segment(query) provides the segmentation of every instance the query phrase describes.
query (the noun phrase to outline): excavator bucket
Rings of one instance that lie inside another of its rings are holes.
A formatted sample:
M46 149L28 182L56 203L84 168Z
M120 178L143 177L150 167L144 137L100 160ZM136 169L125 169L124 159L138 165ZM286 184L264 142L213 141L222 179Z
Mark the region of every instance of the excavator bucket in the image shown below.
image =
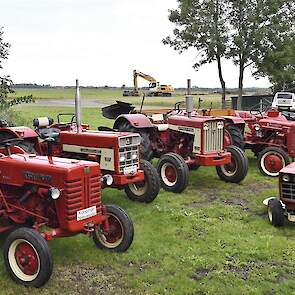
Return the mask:
M123 102L121 101L116 101L116 104L113 104L102 108L102 112L103 116L109 119L115 119L120 115L129 113L135 109L135 106L132 106L132 104Z

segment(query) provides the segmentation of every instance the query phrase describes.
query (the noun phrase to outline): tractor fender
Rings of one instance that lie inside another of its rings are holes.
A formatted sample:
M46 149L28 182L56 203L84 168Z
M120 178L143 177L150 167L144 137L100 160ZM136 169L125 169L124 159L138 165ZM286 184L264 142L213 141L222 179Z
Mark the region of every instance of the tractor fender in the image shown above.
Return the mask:
M115 120L113 128L116 129L124 122L128 121L132 127L140 129L141 128L153 128L153 126L151 122L145 115L141 114L123 114L125 115L121 115Z
M240 117L234 116L224 116L223 118L227 121L225 122L229 122L234 125L244 125L245 123L244 119Z
M10 127L6 128L1 128L0 131L1 136L0 137L7 138L23 138L21 139L29 138L33 138L38 137L38 134L33 130L27 127ZM3 135L6 134L6 136Z

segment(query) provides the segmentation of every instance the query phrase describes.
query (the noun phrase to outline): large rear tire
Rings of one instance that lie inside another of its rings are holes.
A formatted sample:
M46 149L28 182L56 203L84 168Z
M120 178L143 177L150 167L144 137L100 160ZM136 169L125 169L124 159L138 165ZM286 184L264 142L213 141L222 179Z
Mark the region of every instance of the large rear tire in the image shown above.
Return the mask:
M125 186L125 191L128 198L134 201L150 203L151 202L156 198L160 190L160 183L157 171L152 165L151 163L145 160L141 160L140 165L140 169L144 171L144 180L138 183L133 183Z
M5 265L10 276L16 282L29 287L41 287L48 281L52 273L53 266L53 262L50 250L47 242L38 232L30 228L22 227L10 233L5 242L3 252Z
M272 177L276 177L279 175L279 171L290 163L289 157L287 153L282 149L277 147L267 147L261 151L258 157L258 161L259 169L263 175L269 176Z
M124 121L118 128L119 131L124 131L136 133L140 134L141 138L141 158L148 161L151 161L153 157L153 152L151 146L151 142L149 137L149 133L147 130L140 128L138 129L133 127L128 121Z
M227 127L226 125L225 131L226 145L233 145L238 147L243 150L244 150L245 142L244 144L244 139L242 131L238 126L232 125L228 125Z
M239 147L235 146L227 146L227 151L231 153L231 162L227 164L220 166L216 166L216 170L218 175L220 179L226 182L236 183L240 183L246 176L248 171L248 160L244 153Z
M109 225L109 230L110 231L106 232L102 229L98 227L94 230L93 237L94 242L98 248L111 250L117 252L126 252L132 243L134 235L134 229L132 221L128 215L123 209L118 206L114 205L108 205L106 206Z
M189 170L187 165L182 157L174 153L168 153L161 156L157 164L157 170L160 177L160 181L161 185L164 190L176 193L180 193L185 190L188 184L189 176Z

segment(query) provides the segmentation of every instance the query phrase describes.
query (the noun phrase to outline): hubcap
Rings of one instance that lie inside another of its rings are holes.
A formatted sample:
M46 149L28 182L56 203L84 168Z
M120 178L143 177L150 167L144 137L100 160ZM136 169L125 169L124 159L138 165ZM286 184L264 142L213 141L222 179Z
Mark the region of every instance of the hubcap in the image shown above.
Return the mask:
M161 168L161 177L164 183L168 186L173 186L177 181L177 173L176 169L173 165L169 163L165 163Z
M285 160L279 153L271 151L264 154L261 159L261 167L264 172L268 175L273 176L278 176L280 170L284 167L285 167Z
M21 239L16 239L11 245L8 252L8 258L10 266L13 272L17 277L23 281L33 281L37 276L40 270L40 261L39 256L36 250L32 244L25 240Z
M130 184L129 183L129 188L131 192L135 195L139 196L143 196L147 191L148 187L148 185L146 181L141 181L141 182Z
M232 154L231 158L231 162L222 166L221 165L221 169L224 174L225 175L229 177L233 176L233 174L234 176L237 170L237 164L236 160L233 156Z
M100 233L96 231L99 240L105 247L110 248L114 248L118 246L122 242L124 235L124 230L122 225L118 217L111 213L108 213L108 215L109 231L107 232Z

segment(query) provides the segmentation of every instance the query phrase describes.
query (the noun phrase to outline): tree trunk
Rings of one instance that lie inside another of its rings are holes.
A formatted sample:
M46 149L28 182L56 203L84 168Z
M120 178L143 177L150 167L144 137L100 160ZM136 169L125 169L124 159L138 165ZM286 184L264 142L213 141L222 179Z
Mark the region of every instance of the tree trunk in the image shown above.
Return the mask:
M221 63L221 59L220 56L217 56L218 71L220 83L221 83L222 91L222 98L221 105L222 103L222 108L223 110L226 106L225 97L226 99L226 89L225 82L223 78Z
M237 108L238 110L242 110L242 103L243 87L244 70L244 62L242 61L240 61L239 70L239 76L238 95Z

